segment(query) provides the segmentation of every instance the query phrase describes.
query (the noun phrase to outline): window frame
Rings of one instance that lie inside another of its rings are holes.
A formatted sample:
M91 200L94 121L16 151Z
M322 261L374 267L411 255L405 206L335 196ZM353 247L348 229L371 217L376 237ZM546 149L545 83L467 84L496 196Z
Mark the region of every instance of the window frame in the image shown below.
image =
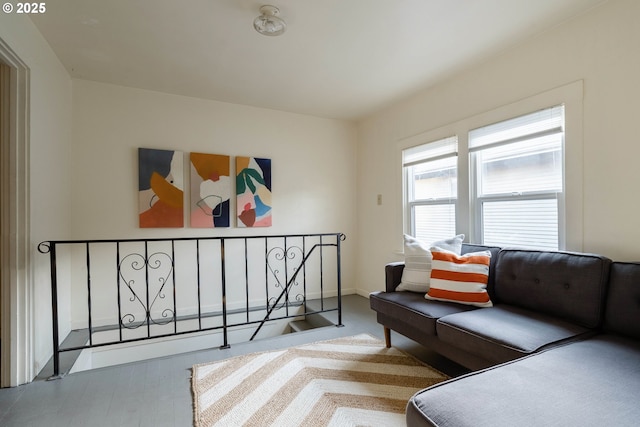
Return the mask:
M402 150L403 193L405 221L405 233L416 236L415 208L422 206L436 206L453 205L454 211L454 223L456 220L457 192L459 188L459 183L456 189L456 197L437 197L425 199L414 199L410 196L414 193L414 176L412 168L416 166L447 159L458 157L458 143L456 135L449 135L449 136L410 147L407 147ZM423 147L425 152L431 144L434 148L440 145L451 145L452 149L451 153L446 153L432 156L409 162L405 162L404 157L407 150L417 150ZM456 180L458 180L458 163L456 160L454 168L456 171Z
M531 200L556 200L557 217L558 225L557 236L558 250L565 248L565 231L563 226L566 222L561 219L566 217L566 209L564 201L565 185L565 133L564 116L567 108L563 105L554 105L502 120L493 124L504 122L515 119L544 110L548 110L553 108L562 107L562 123L560 127L540 132L535 132L515 138L503 140L475 147L469 148L470 189L470 210L475 232L473 240L480 244L485 244L484 209L484 202L511 202ZM549 190L527 191L512 193L504 193L480 195L480 183L478 179L480 176L478 155L483 151L498 147L504 147L521 142L549 135L560 135L562 180L561 190ZM499 245L499 243L488 242L492 245ZM481 127L490 126L490 123Z
M397 248L402 248L402 233L410 233L410 225L408 220L405 181L401 150L453 135L458 135L458 194L456 208L456 234L466 234L466 242L480 244L478 237L479 225L475 217L470 194L472 175L468 144L468 132L474 129L523 115L555 105L565 104L564 121L564 149L563 153L564 167L564 191L559 198L564 207L564 214L559 214L558 225L560 231L559 250L583 251L583 226L584 222L583 193L583 80L579 80L509 103L503 101L502 106L439 126L427 126L427 131L397 139L395 168L401 202L396 205L400 212L396 217L395 223ZM403 253L397 249L393 252ZM500 103L500 99L493 100Z

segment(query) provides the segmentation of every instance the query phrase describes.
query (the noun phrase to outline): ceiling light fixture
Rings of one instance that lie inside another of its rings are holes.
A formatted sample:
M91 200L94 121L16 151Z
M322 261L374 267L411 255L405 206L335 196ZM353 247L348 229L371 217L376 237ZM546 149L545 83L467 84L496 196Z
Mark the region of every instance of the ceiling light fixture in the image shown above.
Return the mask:
M279 13L279 9L277 7L269 5L263 5L260 9L261 15L254 20L253 24L256 31L263 35L272 36L282 35L286 29L286 24L284 20L278 17Z

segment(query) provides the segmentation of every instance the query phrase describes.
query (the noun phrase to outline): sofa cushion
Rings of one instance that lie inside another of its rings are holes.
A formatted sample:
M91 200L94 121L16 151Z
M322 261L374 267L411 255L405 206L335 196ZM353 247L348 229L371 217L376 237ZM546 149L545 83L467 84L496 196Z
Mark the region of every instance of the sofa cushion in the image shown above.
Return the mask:
M436 331L436 327L435 323L438 318L455 313L459 313L474 309L474 307L451 303L425 300L423 294L408 292L375 292L370 294L370 305L373 310L384 313L388 317L396 318L407 324L418 325L427 335L435 335Z
M437 321L436 330L438 336L442 341L496 363L500 363L527 355L553 345L558 345L566 340L593 335L592 330L555 317L517 307L505 305L496 306L442 317Z
M605 315L604 329L609 332L616 333L639 339L640 339L640 263L632 263L614 262L611 266L611 270Z
M598 328L603 321L604 299L611 261L604 257L596 255L561 252L552 252L525 250L504 249L498 255L495 274L495 296L494 303L504 303L559 317L589 328Z
M471 426L479 427L546 426L624 426L637 425L640 418L640 405L636 402L640 391L640 342L611 336L600 336L591 339L552 349L539 354L485 370L472 373L422 390L411 398L407 407L406 420L408 426L429 426L448 427Z
M431 250L433 258L432 262L431 281L429 290L425 296L426 299L446 301L489 308L492 304L486 289L487 285L491 255L490 251L473 252L461 255L433 246Z
M401 291L408 291L419 292L423 294L427 292L429 288L432 257L430 250L430 245L406 234L403 235L404 243L404 248L405 266L402 275L401 281L396 290ZM442 247L455 253L460 254L464 235L462 234L454 237L433 243L435 245Z

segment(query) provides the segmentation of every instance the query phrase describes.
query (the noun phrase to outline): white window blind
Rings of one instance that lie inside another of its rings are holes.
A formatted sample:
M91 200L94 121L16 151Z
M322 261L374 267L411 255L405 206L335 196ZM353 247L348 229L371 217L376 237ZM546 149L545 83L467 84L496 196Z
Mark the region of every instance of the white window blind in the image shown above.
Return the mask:
M564 125L564 106L556 106L504 121L469 131L469 147L470 151L482 147L495 144L502 144L514 142L520 139L526 140L549 133L554 133L562 132Z
M490 245L511 246L526 246L539 249L550 249L554 250L558 248L558 216L557 201L553 199L532 199L530 200L495 201L485 201L482 206L484 240Z
M455 206L457 195L457 137L453 136L440 140L403 150L403 163L406 193L406 206L407 220L410 228L409 233L421 240L429 242L451 237L455 234Z
M439 158L453 156L457 155L457 136L451 136L440 140L405 149L403 152L403 166L408 166L428 160L435 160Z
M411 234L418 239L430 243L444 239L449 238L457 234L455 228L455 203L440 203L442 204L414 205L412 215L414 219L413 224L413 231Z
M525 245L533 248L558 250L560 242L559 217L562 211L563 174L564 106L557 106L473 130L469 134L469 143L473 166L475 170L474 201L476 218L482 244L502 246Z

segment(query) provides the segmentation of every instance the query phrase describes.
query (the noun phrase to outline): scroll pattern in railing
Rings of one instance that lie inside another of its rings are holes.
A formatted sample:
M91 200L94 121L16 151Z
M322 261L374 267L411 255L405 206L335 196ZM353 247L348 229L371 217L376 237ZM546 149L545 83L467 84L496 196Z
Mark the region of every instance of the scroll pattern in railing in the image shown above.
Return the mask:
M205 331L218 331L210 346L229 347L229 334L251 325L255 328L250 340L254 339L266 322L279 319L297 318L316 313L337 312L337 326L342 325L341 298L340 244L346 238L342 233L300 235L148 239L47 241L40 244L38 250L50 256L53 326L54 376L60 376L60 354L64 352ZM61 346L61 338L73 330L86 338L79 344Z

